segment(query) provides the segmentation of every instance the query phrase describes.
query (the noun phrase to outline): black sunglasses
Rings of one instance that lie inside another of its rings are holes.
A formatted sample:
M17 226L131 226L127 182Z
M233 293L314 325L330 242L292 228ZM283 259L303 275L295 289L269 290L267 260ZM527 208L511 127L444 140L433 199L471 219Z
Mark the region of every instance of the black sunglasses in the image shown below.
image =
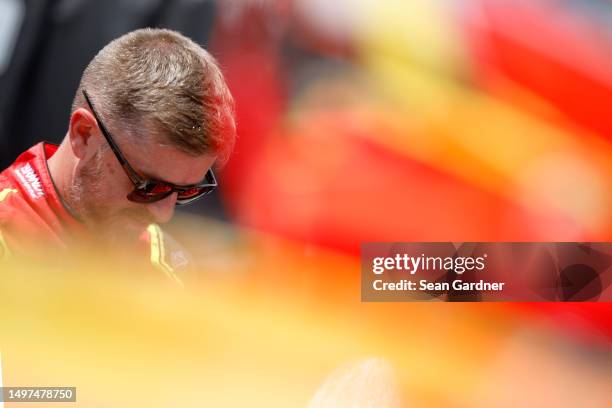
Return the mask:
M151 179L144 179L133 169L104 125L96 111L85 89L82 92L93 114L102 133L125 172L135 187L133 191L127 195L127 199L133 202L140 203L151 203L162 200L175 192L177 193L176 205L183 205L188 204L213 191L218 185L214 175L211 169L208 170L203 182L191 185L182 186Z

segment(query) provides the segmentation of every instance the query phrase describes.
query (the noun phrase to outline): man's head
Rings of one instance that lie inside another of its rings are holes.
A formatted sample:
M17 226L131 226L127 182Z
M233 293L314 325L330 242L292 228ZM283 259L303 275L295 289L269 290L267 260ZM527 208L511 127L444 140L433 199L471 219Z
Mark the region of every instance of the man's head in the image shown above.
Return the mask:
M212 165L226 160L233 146L235 135L235 127L232 98L215 59L194 42L174 31L157 29L142 29L127 34L111 42L96 55L84 72L74 100L68 133L60 149L61 163L54 164L69 172L69 180L65 184L64 199L73 212L89 225L113 227L119 225L138 228L151 221L166 222L172 217L177 197L176 191L161 200L151 203L136 203L126 198L134 189L134 185L118 161L103 134L100 123L108 130L125 158L141 179L153 179L179 186L202 183ZM100 121L96 118L82 91L88 94Z

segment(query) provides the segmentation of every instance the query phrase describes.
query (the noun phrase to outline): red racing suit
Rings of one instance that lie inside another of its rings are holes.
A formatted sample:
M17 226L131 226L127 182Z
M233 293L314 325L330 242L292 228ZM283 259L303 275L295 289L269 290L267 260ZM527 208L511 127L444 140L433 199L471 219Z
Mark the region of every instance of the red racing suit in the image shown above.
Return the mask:
M0 173L0 262L14 254L26 254L34 242L41 242L54 248L69 249L72 242L78 242L83 235L88 233L83 224L66 209L54 185L46 162L58 149L57 145L41 142L20 155L12 165ZM187 253L171 238L166 235L157 224L151 224L142 234L137 245L142 255L155 269L160 271L176 282L181 283L177 273L190 269L192 263Z

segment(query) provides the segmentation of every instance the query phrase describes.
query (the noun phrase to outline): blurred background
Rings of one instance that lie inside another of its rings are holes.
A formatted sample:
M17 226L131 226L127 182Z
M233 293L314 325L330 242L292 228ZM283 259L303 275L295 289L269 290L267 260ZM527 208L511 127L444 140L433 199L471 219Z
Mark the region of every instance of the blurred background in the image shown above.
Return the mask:
M405 406L541 406L612 406L612 318L609 304L362 304L359 298L359 243L371 241L612 241L612 3L606 0L221 0L29 0L0 0L0 164L5 168L21 152L42 139L58 143L66 133L72 99L83 69L96 52L111 40L133 29L152 26L176 29L204 46L218 58L236 100L239 139L231 161L220 171L220 193L185 210L168 229L183 240L203 266L200 292L207 300L177 307L175 318L143 324L179 333L192 322L194 306L206 317L196 321L204 339L212 321L229 332L214 338L225 357L239 349L241 358L215 360L221 372L206 396L235 389L254 406L304 406L333 368L371 356L382 356L395 373ZM140 317L150 308L126 295L124 306ZM195 353L194 364L207 365L210 355ZM201 350L195 336L188 339L194 350ZM242 405L219 397L218 405ZM243 386L256 378L258 386Z

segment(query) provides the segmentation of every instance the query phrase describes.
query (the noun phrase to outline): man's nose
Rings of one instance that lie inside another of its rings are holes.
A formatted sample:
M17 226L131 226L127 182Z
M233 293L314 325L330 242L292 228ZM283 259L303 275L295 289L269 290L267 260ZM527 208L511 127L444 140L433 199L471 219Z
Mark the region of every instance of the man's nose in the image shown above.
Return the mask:
M152 215L156 223L162 224L168 222L173 217L175 209L178 194L175 192L169 196L164 199L147 205L149 211Z

